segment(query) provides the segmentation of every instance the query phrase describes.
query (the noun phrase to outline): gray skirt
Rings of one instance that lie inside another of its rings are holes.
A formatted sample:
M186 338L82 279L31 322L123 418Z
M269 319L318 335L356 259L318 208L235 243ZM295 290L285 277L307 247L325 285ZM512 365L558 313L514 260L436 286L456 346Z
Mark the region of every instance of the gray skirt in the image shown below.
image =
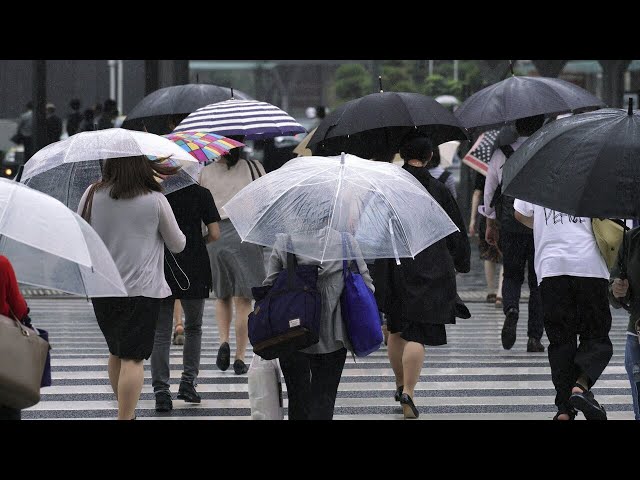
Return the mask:
M207 244L212 276L213 293L216 298L225 299L231 297L253 298L251 288L261 286L266 276L264 261L263 247L255 244L243 242L229 219L219 222L221 236L217 241Z

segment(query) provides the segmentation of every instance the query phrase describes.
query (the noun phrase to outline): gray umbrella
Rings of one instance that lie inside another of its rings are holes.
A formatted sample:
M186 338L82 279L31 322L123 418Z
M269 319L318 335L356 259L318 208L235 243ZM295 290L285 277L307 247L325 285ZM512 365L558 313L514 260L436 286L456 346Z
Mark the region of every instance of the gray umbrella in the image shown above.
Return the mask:
M168 127L167 121L175 115L175 126L189 114L200 108L210 104L228 100L233 97L239 99L253 99L249 95L231 88L207 84L187 84L167 87L155 91L144 97L131 111L123 122L122 127L132 130L146 131L161 135L170 133L172 129Z
M585 90L571 83L556 78L517 76L512 76L504 80L489 86L471 96L454 112L455 116L465 128L476 128L484 130L492 129L521 118L543 114L548 116L580 110L594 109L606 106L601 100Z

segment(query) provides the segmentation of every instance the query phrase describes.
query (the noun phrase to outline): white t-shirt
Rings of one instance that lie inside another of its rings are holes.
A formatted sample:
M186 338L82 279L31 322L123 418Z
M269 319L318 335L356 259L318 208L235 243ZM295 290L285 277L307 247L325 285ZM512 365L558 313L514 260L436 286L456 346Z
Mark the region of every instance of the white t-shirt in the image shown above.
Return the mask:
M516 199L514 203L514 209L525 216L534 218L535 269L539 284L546 277L565 275L609 279L609 272L605 262L600 253L594 237L590 218L572 216L539 206L531 203Z

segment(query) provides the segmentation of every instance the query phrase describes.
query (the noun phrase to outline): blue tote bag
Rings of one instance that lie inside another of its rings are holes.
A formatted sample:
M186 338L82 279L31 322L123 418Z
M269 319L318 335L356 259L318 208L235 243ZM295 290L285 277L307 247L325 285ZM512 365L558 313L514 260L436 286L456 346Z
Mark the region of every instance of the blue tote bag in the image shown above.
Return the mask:
M355 355L361 357L366 356L379 349L383 341L383 334L381 329L379 309L373 293L367 286L358 268L355 260L343 260L343 269L344 287L341 297L341 310L349 338ZM343 252L346 258L346 247L353 253L348 239L343 233Z

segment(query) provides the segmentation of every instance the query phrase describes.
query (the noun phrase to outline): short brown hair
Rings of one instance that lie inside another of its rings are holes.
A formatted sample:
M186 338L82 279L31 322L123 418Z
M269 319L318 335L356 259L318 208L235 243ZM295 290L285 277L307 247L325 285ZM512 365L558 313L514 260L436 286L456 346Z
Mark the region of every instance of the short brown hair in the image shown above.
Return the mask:
M151 161L145 156L138 156L134 157L112 158L106 160L104 166L102 179L98 184L97 189L110 188L109 192L109 196L114 199L129 199L155 191L162 192L162 187L157 180L158 174L165 175L173 175L179 171L181 167L173 167L159 164L158 161Z

